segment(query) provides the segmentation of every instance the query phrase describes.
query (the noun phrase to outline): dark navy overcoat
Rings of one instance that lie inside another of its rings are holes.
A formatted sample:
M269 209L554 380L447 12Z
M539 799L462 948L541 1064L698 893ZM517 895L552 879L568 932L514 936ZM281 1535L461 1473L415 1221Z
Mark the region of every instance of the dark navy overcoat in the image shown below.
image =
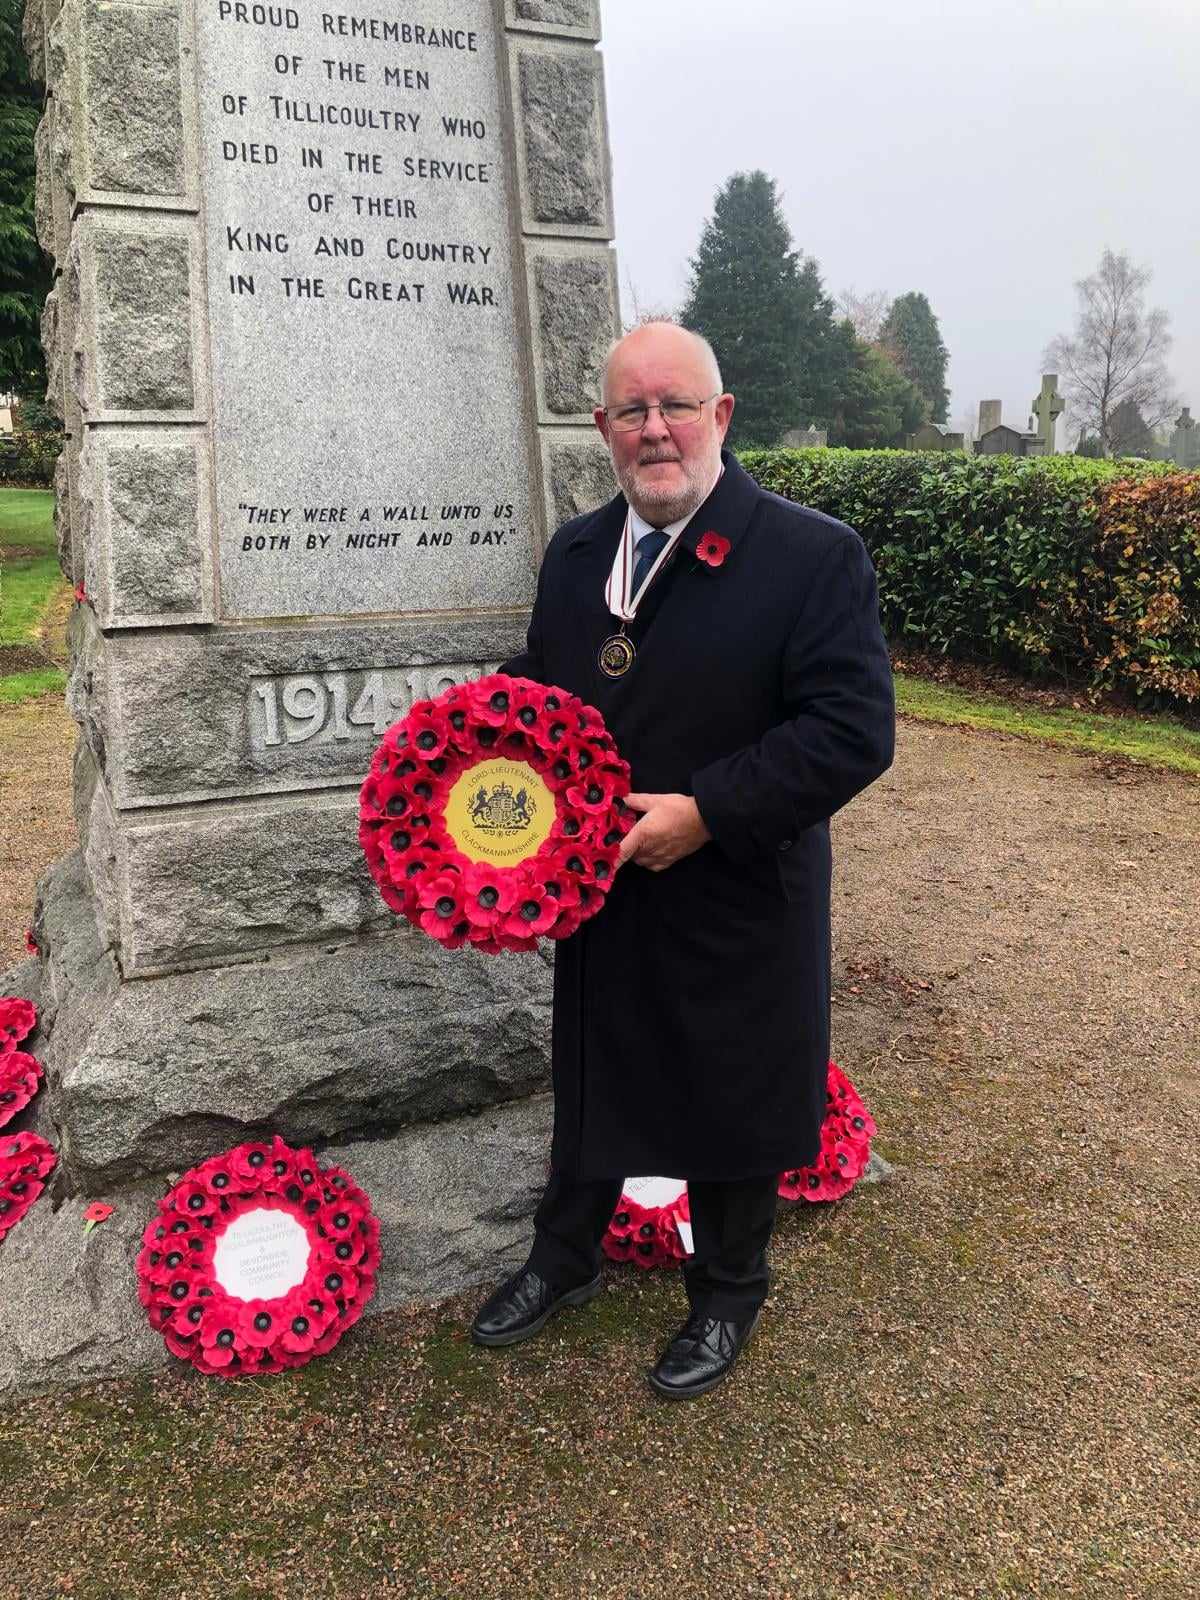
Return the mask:
M763 491L727 452L723 478L686 528L673 557L644 598L630 632L638 651L626 676L610 681L596 664L600 643L616 629L602 594L627 513L624 496L559 528L543 561L526 650L503 669L572 691L600 710L631 768L633 790L694 795L713 841L659 873L628 863L618 873L602 911L556 948L553 1019L554 1168L584 1178L651 1175L738 1180L810 1162L818 1152L830 1041L830 815L890 766L894 741L894 697L873 569L859 535L842 523ZM696 558L697 539L712 530L730 541L725 561L714 569Z

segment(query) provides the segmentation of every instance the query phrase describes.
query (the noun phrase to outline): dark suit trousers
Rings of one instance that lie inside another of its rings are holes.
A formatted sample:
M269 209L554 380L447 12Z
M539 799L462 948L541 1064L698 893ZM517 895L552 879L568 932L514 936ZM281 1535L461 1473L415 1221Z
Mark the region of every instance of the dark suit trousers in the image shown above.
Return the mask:
M753 1316L765 1299L770 1285L766 1254L776 1215L777 1181L776 1176L726 1182L693 1181L688 1186L695 1252L682 1266L685 1286L692 1309L723 1320L744 1321ZM595 1277L601 1263L600 1243L620 1199L623 1180L577 1180L553 1171L535 1217L535 1240L528 1265L557 1289L572 1288Z

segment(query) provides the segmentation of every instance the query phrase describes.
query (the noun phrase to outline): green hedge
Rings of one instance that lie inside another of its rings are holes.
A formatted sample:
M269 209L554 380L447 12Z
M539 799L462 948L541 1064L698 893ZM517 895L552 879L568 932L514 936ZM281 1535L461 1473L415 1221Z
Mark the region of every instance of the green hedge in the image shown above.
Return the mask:
M884 625L890 635L941 653L996 660L1039 676L1052 671L1089 684L1186 701L1200 699L1200 474L1176 472L1169 463L1089 460L1072 456L1025 458L945 453L821 449L744 452L739 459L764 488L847 521L863 536L877 568Z
M0 485L15 487L50 486L53 482L55 464L62 446L61 436L50 434L25 433L0 436Z

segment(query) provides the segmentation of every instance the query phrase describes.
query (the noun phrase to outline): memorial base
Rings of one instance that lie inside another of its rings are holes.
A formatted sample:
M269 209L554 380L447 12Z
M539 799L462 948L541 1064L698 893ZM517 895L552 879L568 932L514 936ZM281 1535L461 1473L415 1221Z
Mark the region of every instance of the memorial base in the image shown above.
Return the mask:
M0 992L25 994L41 1009L33 1048L47 1070L44 1090L13 1126L38 1128L60 1155L49 1189L0 1247L0 1396L107 1377L169 1360L137 1301L133 1265L143 1227L172 1175L242 1140L275 1133L345 1166L368 1193L382 1226L383 1262L371 1311L445 1295L497 1276L528 1248L530 1220L544 1185L552 1116L548 1095L550 969L538 956L491 957L446 952L418 935L405 933L278 953L257 963L127 981L101 941L89 881L78 853L58 862L40 883L35 929L42 956L0 977ZM81 1212L98 1195L116 1208L113 1217L85 1237Z

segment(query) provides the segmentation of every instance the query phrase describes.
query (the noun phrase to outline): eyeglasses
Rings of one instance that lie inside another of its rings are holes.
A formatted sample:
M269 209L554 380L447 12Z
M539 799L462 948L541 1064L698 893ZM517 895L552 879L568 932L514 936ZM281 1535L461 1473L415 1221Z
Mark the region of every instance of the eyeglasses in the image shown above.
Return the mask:
M673 399L655 405L635 404L602 408L611 426L615 431L640 431L645 425L651 411L658 410L664 422L670 425L693 423L701 417L703 405L718 397L719 392L700 401Z

